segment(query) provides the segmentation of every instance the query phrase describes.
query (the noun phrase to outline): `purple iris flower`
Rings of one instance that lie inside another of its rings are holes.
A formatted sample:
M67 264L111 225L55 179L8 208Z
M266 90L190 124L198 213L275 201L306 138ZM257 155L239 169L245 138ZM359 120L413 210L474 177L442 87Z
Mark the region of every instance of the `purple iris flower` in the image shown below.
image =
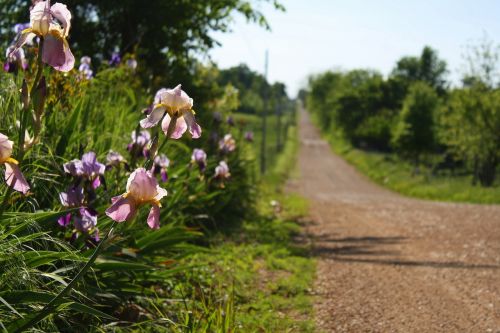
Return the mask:
M24 49L20 48L15 49L14 45L7 48L6 55L7 59L4 65L4 71L10 73L14 73L20 70L26 70L28 67L28 63L25 57Z
M119 153L111 150L107 155L106 157L107 163L107 167L118 167L123 163L125 164L126 162L124 157Z
M230 126L235 126L235 122L233 117L232 116L228 116L226 122L227 120L227 124Z
M118 66L120 63L121 62L121 58L118 52L113 52L110 60L109 61L109 65L112 66Z
M27 23L19 23L14 25L13 30L16 34L20 34L23 30L30 28L30 24L29 22Z
M82 77L88 80L90 80L93 76L93 71L91 68L91 58L87 56L83 56L80 61L79 72L81 73Z
M81 207L84 203L84 198L85 200L83 188L79 186L77 187L71 187L65 192L61 192L59 195L60 201L63 206L68 208L73 207ZM60 217L58 220L59 225L63 227L67 227L71 221L72 215L73 214L69 213Z
M146 130L141 130L140 132L134 131L131 134L132 143L128 144L127 149L132 155L136 155L138 157L142 156L144 157L148 156L149 152L147 146L151 138L151 134Z
M201 149L195 148L193 151L191 158L191 162L195 164L197 164L200 169L201 172L204 172L205 169L207 164L207 154Z
M244 136L245 140L249 142L253 142L254 140L254 133L252 131L248 131L246 132L245 132Z
M61 204L65 207L78 207L82 206L85 198L83 188L79 186L75 187L71 187L66 191L68 192L61 192L59 195L60 200Z
M92 229L96 227L97 223L97 212L90 208L82 207L79 211L79 215L75 216L74 223L75 229L80 232L85 233L89 233Z
M164 182L168 181L168 177L167 170L170 164L170 160L168 158L165 154L158 154L154 159L154 174L158 174L158 172L161 176L162 181Z
M72 214L70 213L67 214L58 218L58 224L62 227L68 227L71 222Z
M104 175L105 169L105 165L97 161L97 155L93 152L88 152L83 155L81 160L76 159L64 164L63 166L66 173L68 173L77 178L83 178L91 182L93 190L101 185L100 177Z

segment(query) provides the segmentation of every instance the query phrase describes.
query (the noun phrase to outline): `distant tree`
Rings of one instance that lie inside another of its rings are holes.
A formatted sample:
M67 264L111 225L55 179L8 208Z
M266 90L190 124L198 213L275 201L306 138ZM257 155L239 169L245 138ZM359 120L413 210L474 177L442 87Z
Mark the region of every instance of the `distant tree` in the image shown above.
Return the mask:
M500 70L499 66L500 54L499 55L500 46L496 45L486 36L476 44L469 44L463 56L465 62L464 66L462 81L464 86L471 87L481 83L484 87L492 89L499 86L499 80Z
M289 99L286 90L286 86L282 83L278 82L271 84L267 82L263 75L251 70L247 65L242 64L237 66L221 70L218 81L221 86L229 84L233 85L239 92L241 103L238 109L239 112L255 114L262 112L264 105L264 99L268 97L270 112L275 109L278 105L282 104Z
M489 89L484 83L476 83L472 86L464 89L456 89L450 95L447 104L439 111L440 135L441 139L457 157L466 160L471 164L474 171L474 184L477 179L482 186L491 186L495 180L496 172L500 158L500 91Z
M398 152L403 156L412 160L417 171L420 162L420 158L423 153L432 151L435 142L434 129L434 119L436 110L438 106L438 97L433 88L424 82L417 82L410 87L409 92L404 101L403 107L393 133L392 143Z
M401 58L397 63L390 77L397 79L402 86L408 89L412 84L418 81L423 81L436 90L437 93L441 95L446 91L447 86L447 82L445 78L447 73L447 66L444 60L439 59L437 52L429 46L425 46L420 56L418 57L411 56Z
M336 102L337 97L340 93L343 76L343 73L339 72L328 71L318 75L309 76L309 92L307 95L306 105L309 110L317 115L321 129L325 130L331 127L337 108Z
M166 79L171 84L177 84L182 78L190 76L197 55L205 52L219 44L214 38L213 32L229 32L232 18L235 14L241 14L249 21L257 23L265 28L269 28L269 24L262 13L256 8L255 3L270 2L276 9L285 9L275 0L167 0L65 0L64 2L72 12L73 18L70 39L73 51L78 55L88 55L93 57L96 62L109 59L113 51L118 50L121 54L130 53L136 54L142 69L148 69L143 74L144 79L151 77ZM29 21L29 7L32 1L22 0L1 0L0 5L0 32L3 36L12 37L12 28L15 24ZM4 50L12 38L3 38L0 42Z

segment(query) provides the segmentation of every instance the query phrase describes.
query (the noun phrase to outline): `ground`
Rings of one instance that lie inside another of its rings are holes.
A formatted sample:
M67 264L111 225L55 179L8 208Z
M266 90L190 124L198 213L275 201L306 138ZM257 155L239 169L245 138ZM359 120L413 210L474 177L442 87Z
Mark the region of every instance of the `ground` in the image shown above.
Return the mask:
M406 198L374 184L339 157L334 155L311 123L308 114L302 111L299 125L301 142L298 160L300 177L289 186L310 201L310 220L305 229L313 245L314 253L318 260L317 276L314 291L316 296L315 313L318 330L326 332L500 332L500 206L440 203Z

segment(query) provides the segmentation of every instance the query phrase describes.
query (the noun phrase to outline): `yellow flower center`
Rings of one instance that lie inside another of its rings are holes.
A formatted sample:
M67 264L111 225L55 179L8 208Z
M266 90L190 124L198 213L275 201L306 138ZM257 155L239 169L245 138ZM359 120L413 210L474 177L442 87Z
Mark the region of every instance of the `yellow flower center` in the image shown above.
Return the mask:
M162 207L162 206L159 200L152 198L154 199L149 199L137 198L132 195L131 194L130 192L126 192L123 196L124 198L128 198L132 199L137 206L141 206L147 204L157 205L158 207Z

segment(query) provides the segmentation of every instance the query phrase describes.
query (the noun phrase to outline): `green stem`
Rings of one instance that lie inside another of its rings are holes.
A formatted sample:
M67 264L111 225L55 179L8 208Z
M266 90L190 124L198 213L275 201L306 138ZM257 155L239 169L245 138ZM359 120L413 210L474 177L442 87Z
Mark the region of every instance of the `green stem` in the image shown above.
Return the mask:
M13 188L9 186L7 189L6 193L3 195L5 195L2 201L2 203L0 207L0 221L1 221L6 207L9 199L12 193L13 189Z
M65 288L48 303L44 307L38 314L26 323L19 327L15 328L14 332L21 332L31 327L39 322L49 315L50 315L54 307L61 299L64 296L71 291L72 287L79 281L90 268L91 266L97 258L100 252L103 245L106 241L114 229L117 222L114 221L110 229L102 241L98 244L89 260L85 265L70 282Z
M178 117L179 116L173 116L171 119L167 132L165 140L163 141L161 145L156 151L157 152L161 151L165 146L169 139L175 128ZM144 165L144 168L148 170L151 166L155 156L150 156Z
M43 69L44 67L43 63L42 58L44 43L43 37L40 37L40 41L38 53L37 62L37 70L36 74L35 79L33 82L30 92L33 92L34 90L37 86L40 80L43 73ZM33 96L31 96L31 101L33 98Z

